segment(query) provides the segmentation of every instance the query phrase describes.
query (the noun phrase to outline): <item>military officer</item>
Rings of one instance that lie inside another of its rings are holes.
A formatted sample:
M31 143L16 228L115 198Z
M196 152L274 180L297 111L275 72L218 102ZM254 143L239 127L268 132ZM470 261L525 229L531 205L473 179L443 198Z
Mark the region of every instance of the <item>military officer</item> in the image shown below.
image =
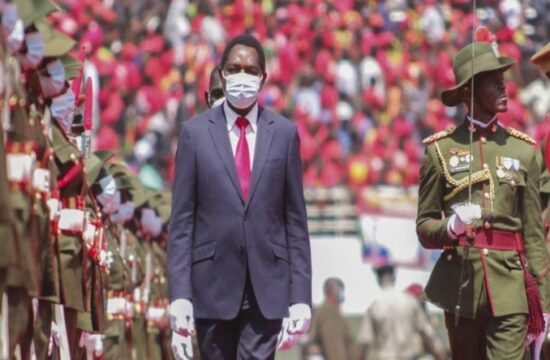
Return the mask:
M426 148L420 175L417 232L423 247L443 249L425 289L425 298L445 311L445 317L453 358L458 359L524 359L526 331L540 333L543 329L541 301L537 285L547 280L549 265L540 215L539 184L539 172L534 139L516 130L504 127L499 121L497 114L508 110L503 73L515 63L512 59L498 56L489 43L474 43L462 48L454 58L453 66L457 85L442 92L442 102L449 107L465 103L469 110L468 115L460 125L433 135L424 140ZM474 143L469 143L471 130Z
M549 207L550 201L550 174L548 165L550 161L550 150L548 138L549 134L542 140L540 151L541 159L540 163L541 167L540 185L540 189L542 213L542 220L546 233L546 242L547 250L550 246L549 238L550 232L550 211ZM540 68L541 72L545 74L548 79L550 79L550 42L531 57L532 62ZM537 338L531 348L532 354L532 358L538 358L546 338L546 332ZM548 320L550 317L550 309L544 308L545 318L548 327ZM550 354L550 348L546 340L545 350L545 354ZM550 281L546 287L547 295L550 291Z

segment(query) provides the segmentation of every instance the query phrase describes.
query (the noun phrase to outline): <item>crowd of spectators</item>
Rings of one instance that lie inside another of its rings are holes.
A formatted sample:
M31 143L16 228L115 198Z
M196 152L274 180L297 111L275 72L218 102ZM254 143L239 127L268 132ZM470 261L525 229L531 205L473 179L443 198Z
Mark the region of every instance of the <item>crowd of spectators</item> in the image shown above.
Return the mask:
M344 185L356 189L366 185L389 184L408 187L417 184L423 152L422 138L461 120L465 114L462 108L446 108L439 100L440 91L453 85L452 56L470 40L473 27L482 23L496 34L501 54L515 58L518 63L508 75L509 111L500 118L503 124L526 131L540 140L550 128L549 121L544 121L550 109L549 86L528 58L550 38L550 0L478 0L474 18L472 2L463 0L325 0L238 0L234 1L214 0L188 1L184 0L63 0L67 13L55 19L59 29L77 38L85 47L89 61L86 70L99 85L95 124L97 149L119 149L152 188L170 185L179 124L206 108L203 95L207 87L211 69L219 62L224 45L231 37L244 32L252 33L263 43L267 59L268 80L260 95L260 103L284 114L295 121L300 131L306 187Z

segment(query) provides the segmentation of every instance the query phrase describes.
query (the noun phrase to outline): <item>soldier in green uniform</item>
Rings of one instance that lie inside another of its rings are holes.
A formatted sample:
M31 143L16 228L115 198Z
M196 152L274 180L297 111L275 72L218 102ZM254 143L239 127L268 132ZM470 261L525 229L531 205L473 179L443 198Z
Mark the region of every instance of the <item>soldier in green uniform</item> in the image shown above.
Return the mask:
M499 123L497 113L507 111L507 100L502 73L515 62L511 59L498 56L489 43L474 43L462 48L454 58L453 67L457 86L442 92L442 102L449 107L465 103L470 110L466 119L458 126L433 135L423 141L426 145L425 156L421 170L417 224L417 232L421 243L425 248L444 249L435 266L425 290L427 300L444 309L453 359L524 359L527 328L534 333L540 333L544 327L540 295L537 285L542 286L548 277L549 266L540 214L539 183L539 171L534 141L527 135ZM470 131L474 142L470 145Z
M168 220L170 203L167 194L156 192L148 201L150 210L154 211L154 216L149 220L145 220L145 238L148 245L148 251L147 255L151 260L148 283L149 293L148 305L146 313L147 327L148 348L151 359L163 359L170 356L166 351L165 345L166 333L169 324L167 311L168 303L168 299L166 275L166 255L165 251L166 241L166 225ZM164 213L161 213L161 208Z
M540 154L541 158L540 162L541 168L540 185L540 189L542 213L542 220L546 235L546 245L548 250L550 246L548 239L550 232L550 174L548 165L550 162L550 150L548 138L549 134L545 137L541 143ZM550 42L531 57L532 62L539 67L549 80L550 78ZM532 354L538 358L545 342L546 338L546 332L538 337L531 348ZM550 357L550 343L546 341L544 353L546 357ZM550 309L544 309L547 326L550 315ZM550 282L546 288L546 293L550 293ZM550 113L548 116L550 120Z

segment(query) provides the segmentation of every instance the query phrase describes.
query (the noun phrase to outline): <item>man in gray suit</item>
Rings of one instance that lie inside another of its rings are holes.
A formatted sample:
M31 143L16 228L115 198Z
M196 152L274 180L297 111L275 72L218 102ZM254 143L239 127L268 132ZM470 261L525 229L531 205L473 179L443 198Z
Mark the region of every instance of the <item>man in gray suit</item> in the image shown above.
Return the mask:
M287 119L257 104L258 93L266 78L265 57L260 43L251 35L241 35L231 40L224 51L219 68L227 101L183 123L178 145L168 246L168 272L171 302L170 309L172 328L175 334L172 343L176 359L190 356L190 335L196 329L201 359L274 359L277 337L280 332L279 348L286 349L294 344L298 335L307 332L311 316L311 272L310 249L303 192L299 137L296 126Z

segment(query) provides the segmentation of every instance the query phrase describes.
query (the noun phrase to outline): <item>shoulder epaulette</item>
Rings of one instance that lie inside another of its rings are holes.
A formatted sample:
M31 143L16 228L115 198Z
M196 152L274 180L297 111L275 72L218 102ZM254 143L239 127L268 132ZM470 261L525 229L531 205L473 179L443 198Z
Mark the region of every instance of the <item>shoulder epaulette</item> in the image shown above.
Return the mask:
M424 144L429 144L433 143L433 142L449 136L454 132L455 128L456 127L452 126L444 130L431 135L425 138L423 141Z
M536 142L533 138L526 134L522 132L511 127L507 127L506 129L508 133L512 136L525 141L532 144L536 144Z

